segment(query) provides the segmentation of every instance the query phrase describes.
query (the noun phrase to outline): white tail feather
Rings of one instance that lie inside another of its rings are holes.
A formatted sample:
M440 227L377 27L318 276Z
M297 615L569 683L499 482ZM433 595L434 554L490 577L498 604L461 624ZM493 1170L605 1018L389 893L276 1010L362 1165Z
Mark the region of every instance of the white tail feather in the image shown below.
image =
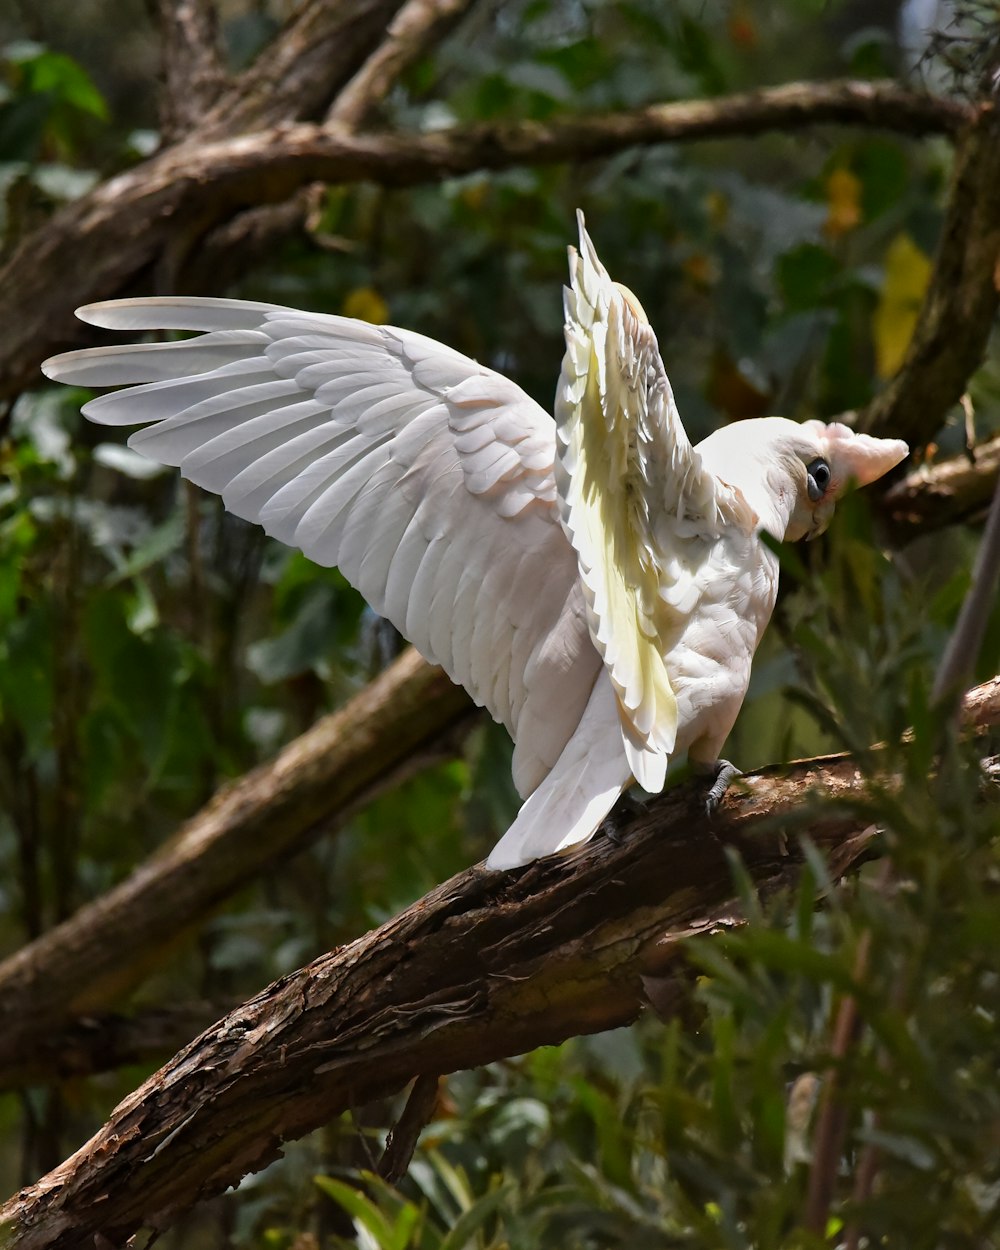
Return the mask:
M580 724L546 778L523 804L515 820L490 854L485 866L498 870L509 869L589 840L633 776L624 752L616 701L607 671L600 672Z

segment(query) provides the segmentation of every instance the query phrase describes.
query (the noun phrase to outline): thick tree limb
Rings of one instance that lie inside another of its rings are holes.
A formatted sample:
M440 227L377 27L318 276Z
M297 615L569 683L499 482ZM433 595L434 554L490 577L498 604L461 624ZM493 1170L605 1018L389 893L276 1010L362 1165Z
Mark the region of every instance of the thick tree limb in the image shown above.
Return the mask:
M974 448L969 454L962 454L937 463L923 465L895 483L878 501L879 510L888 522L894 543L903 543L916 536L975 516L988 508L1000 471L1000 436L996 436Z
M198 129L202 137L229 135L319 116L381 43L402 0L305 0L284 27Z
M440 740L443 733L470 713L472 705L465 693L411 650L349 703L290 744L276 759L222 790L156 854L119 885L0 964L0 1083L8 1083L34 1049L76 1019L106 1008L146 974L187 929L194 927L224 898L370 800L415 767Z
M84 302L113 297L134 286L165 255L184 258L210 230L247 207L288 200L298 188L315 181L339 183L369 180L388 186L407 186L476 171L600 158L632 145L652 145L834 123L889 128L912 134L955 133L968 115L962 106L885 83L792 84L718 99L651 106L623 113L531 123L480 126L420 135L355 134L345 129L302 124L275 128L234 139L182 143L102 185L69 206L21 243L0 275L0 323L6 327L0 350L0 400L18 392L37 380L37 366L46 355L81 341L82 331L71 310Z
M173 142L195 129L203 122L206 112L216 103L228 84L228 76L220 54L217 39L217 14L213 0L150 0L159 27L162 56L163 89L160 105L161 126L166 141Z
M327 121L356 128L370 120L371 115L409 66L439 42L472 6L475 0L408 0L390 24L385 40L372 54L354 77L338 95L327 117Z
M669 1012L682 998L688 975L679 944L690 934L718 932L742 922L724 846L736 845L755 884L764 892L795 882L801 855L782 833L809 786L820 786L827 799L809 825L810 838L826 852L835 877L862 857L874 831L838 801L863 793L865 782L855 760L841 756L808 761L748 778L749 792L729 797L715 827L707 827L701 785L683 787L658 798L618 846L603 837L571 855L547 858L509 874L473 868L442 885L384 926L277 982L199 1037L121 1105L96 1136L57 1170L16 1196L1 1210L11 1248L58 1250L82 1246L97 1232L118 1244L142 1226L164 1227L196 1201L214 1194L276 1157L282 1141L304 1134L346 1109L398 1090L415 1077L443 1074L632 1021L648 999L644 985L655 982L658 1009ZM1000 679L979 695L978 714L1000 719Z
M357 127L368 119L406 69L449 31L475 0L411 0L392 21L384 41L338 95L326 121ZM186 263L182 277L185 289L225 289L236 277L241 276L266 252L304 228L310 212L310 187L303 187L287 202L248 209L210 233Z
M860 416L858 426L874 433L902 437L916 447L929 441L965 390L969 379L982 361L1000 301L997 267L1000 262L1000 106L985 104L958 146L946 214L931 280L907 355L898 373Z

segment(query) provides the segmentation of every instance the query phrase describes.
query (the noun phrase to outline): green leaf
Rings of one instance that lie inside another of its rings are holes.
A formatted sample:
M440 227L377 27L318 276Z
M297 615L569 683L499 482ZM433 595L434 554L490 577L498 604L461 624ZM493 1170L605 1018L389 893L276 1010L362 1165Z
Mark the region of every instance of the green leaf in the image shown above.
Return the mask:
M314 1175L313 1182L320 1190L339 1205L371 1235L380 1250L401 1250L396 1241L396 1230L373 1200L354 1186L333 1177L322 1175Z
M51 51L32 44L7 45L6 58L20 69L22 76L22 90L29 95L47 95L79 111L104 120L109 117L106 102L89 75L77 61L65 54Z
M498 1185L493 1190L477 1200L461 1214L440 1244L439 1250L460 1250L469 1245L490 1219L494 1217L515 1189L513 1182Z

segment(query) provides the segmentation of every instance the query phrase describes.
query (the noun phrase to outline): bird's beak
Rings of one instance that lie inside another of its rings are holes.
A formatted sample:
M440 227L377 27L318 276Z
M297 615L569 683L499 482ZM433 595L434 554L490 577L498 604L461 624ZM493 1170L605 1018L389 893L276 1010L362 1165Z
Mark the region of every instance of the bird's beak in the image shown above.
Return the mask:
M842 425L827 426L828 432L833 431L830 441L831 456L836 460L837 475L846 483L848 479L863 487L877 480L903 460L910 451L906 442L898 439L883 439L855 432Z
M822 502L813 509L811 525L805 537L805 541L811 541L825 533L831 523L835 510L835 500L831 498Z

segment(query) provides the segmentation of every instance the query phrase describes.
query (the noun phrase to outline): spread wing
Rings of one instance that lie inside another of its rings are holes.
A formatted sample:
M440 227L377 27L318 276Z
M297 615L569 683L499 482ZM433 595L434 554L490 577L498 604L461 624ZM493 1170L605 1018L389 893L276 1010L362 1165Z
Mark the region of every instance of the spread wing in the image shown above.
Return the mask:
M678 712L665 657L698 599L695 565L728 521L742 518L743 501L704 467L682 427L652 329L634 295L610 280L593 247L580 214L580 252L570 249L571 286L565 291L566 349L556 403L558 446L556 477L564 526L578 556L591 636L609 671L617 697L625 747L634 775L647 790L659 791L676 736Z
M84 320L110 329L202 331L197 338L72 351L42 366L48 377L80 385L129 387L94 399L83 410L92 421L113 425L146 424L129 438L129 445L221 496L227 508L325 566L337 565L379 613L385 615L430 661L439 664L510 730L515 740L514 780L524 797L546 776L580 720L601 664L588 635L576 558L560 526L554 477L555 427L551 418L512 382L436 342L405 330L238 300L157 297L95 304L79 311Z

